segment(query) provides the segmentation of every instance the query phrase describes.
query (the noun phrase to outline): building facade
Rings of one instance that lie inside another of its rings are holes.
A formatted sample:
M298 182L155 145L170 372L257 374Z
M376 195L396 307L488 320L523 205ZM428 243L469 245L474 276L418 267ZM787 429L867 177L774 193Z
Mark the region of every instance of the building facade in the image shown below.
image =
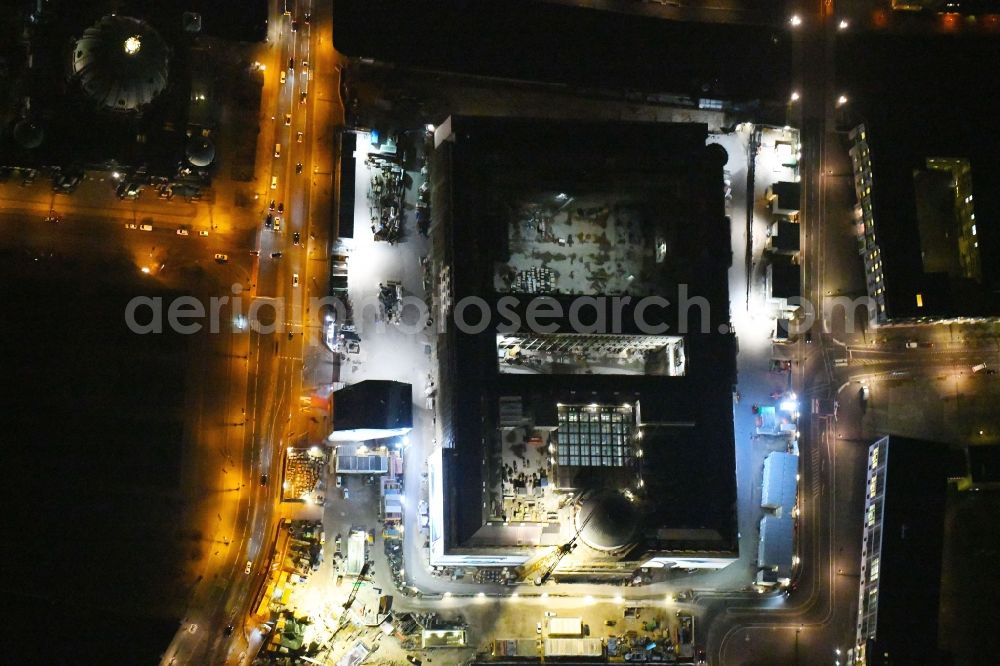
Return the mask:
M855 664L886 666L891 664L936 663L939 604L944 525L944 512L948 478L948 450L947 445L887 435L868 447L862 551L859 574L858 611L853 657Z

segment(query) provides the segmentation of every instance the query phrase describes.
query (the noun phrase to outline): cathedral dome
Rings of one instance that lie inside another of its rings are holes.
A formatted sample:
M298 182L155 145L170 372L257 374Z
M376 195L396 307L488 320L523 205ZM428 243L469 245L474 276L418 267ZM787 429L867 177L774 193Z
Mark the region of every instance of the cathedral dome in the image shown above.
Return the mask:
M169 50L162 38L150 25L139 19L109 14L87 29L75 44L72 61L72 72L85 94L103 108L121 111L136 111L149 104L166 88L168 79Z

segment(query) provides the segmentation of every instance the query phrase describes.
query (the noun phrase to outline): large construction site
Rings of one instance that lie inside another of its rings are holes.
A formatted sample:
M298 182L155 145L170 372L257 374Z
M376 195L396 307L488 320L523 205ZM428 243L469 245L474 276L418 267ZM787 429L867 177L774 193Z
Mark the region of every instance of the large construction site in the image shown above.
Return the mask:
M505 566L508 582L629 577L638 566L721 568L737 558L732 401L736 351L728 320L729 227L724 212L722 161L706 144L707 127L697 124L581 123L454 117L438 128L432 196L435 226L434 273L443 275L437 314L448 323L439 343L438 447L430 459L431 564ZM492 307L492 325L477 333L463 332L446 310L466 297L479 297ZM531 320L541 301L556 312L540 331ZM677 305L678 294L704 299L707 308ZM608 318L602 308L617 307Z

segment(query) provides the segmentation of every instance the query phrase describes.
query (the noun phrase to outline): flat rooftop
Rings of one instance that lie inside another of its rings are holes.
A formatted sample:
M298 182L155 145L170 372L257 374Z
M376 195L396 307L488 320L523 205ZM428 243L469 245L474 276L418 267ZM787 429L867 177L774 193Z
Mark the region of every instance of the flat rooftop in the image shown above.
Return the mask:
M697 124L598 123L451 117L452 139L440 144L432 167L436 273L446 275L452 304L474 296L484 301L493 323L473 332L460 329L451 315L438 344L441 377L438 399L446 535L449 547L560 544L573 534L574 498L629 492L637 518L629 558L652 552L698 550L732 553L736 550L735 480L731 392L735 377L735 346L728 320L729 225L725 217L721 155L706 147L707 127ZM541 303L562 312L546 319L547 331L531 330L531 312ZM598 310L614 305L619 308L601 328ZM527 279L499 280L497 275L535 270ZM705 307L683 307L684 299L702 298ZM605 270L607 280L594 280L594 270ZM642 305L648 295L667 299Z
M461 72L505 79L530 80L612 90L646 90L719 99L782 99L787 95L791 61L791 39L787 30L767 26L673 21L522 0L509 0L501 4L477 3L473 12L467 3L450 0L416 4L403 0L350 0L334 4L334 44L339 51L353 57L367 57L415 68Z

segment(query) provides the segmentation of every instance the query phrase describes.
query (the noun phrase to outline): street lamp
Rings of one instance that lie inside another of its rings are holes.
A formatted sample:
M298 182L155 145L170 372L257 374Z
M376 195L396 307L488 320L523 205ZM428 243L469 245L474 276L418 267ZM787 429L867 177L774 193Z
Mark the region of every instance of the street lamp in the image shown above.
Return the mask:
M848 98L845 95L841 94L837 99L836 103L837 107L840 107L844 105L848 102Z
M849 22L845 19L841 19L838 24L838 29L842 31L847 29L849 26Z
M793 91L790 96L790 101L792 102L796 102L800 99L800 95L798 91Z
M789 22L792 27L797 27L801 25L802 21L801 17L796 14L791 16Z

